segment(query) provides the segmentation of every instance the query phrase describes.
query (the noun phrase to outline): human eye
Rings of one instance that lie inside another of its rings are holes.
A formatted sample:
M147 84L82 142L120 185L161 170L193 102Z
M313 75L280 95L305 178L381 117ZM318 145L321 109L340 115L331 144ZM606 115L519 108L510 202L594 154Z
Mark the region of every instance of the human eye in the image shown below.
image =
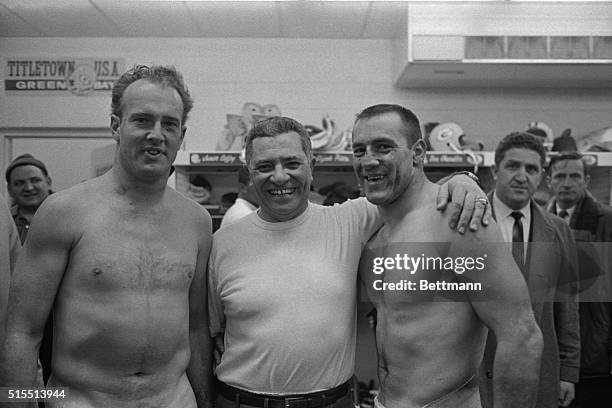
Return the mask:
M149 124L150 120L147 116L143 115L135 115L131 117L131 122L136 124L138 126L145 126Z
M380 153L388 153L393 150L394 146L388 143L382 142L376 144L376 151Z
M527 166L527 168L526 169L529 174L537 174L539 172L539 168L536 166Z
M504 167L511 170L515 170L519 167L517 162L507 162Z
M291 169L298 169L302 164L302 162L298 160L291 160L285 163L286 168Z
M269 172L272 170L272 165L269 163L261 163L259 164L258 164L253 168L257 171L262 173Z
M177 122L175 121L164 121L163 124L164 128L168 129L169 130L174 131L179 128L177 127L179 126Z
M353 146L353 155L356 157L362 157L365 153L365 147L363 146Z

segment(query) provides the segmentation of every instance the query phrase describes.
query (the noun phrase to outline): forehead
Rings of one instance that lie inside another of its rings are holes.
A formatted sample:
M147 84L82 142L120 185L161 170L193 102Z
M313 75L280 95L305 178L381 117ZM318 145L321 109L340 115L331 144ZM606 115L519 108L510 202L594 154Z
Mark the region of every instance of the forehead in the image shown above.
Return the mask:
M303 149L301 142L300 135L296 132L291 131L291 132L284 133L271 137L260 137L253 139L252 144L252 161L275 160L290 157L298 157L306 159L306 155Z
M25 179L31 178L36 177L44 178L45 176L43 172L39 167L32 165L22 165L14 168L10 175L10 180Z
M358 144L361 143L367 143L377 139L385 138L394 140L399 143L403 142L407 142L404 132L406 131L406 126L399 115L394 112L390 112L358 120L353 131L353 142Z
M504 156L501 162L503 163L511 161L526 164L541 166L541 158L539 154L535 151L530 149L524 148L511 148L505 152Z
M129 115L136 112L155 113L181 118L183 111L183 104L178 91L174 88L151 82L144 79L140 79L129 85L125 90L122 99L121 110L123 115Z
M551 171L552 175L559 173L577 173L584 174L584 169L582 161L577 159L578 160L561 160L557 162L552 166Z

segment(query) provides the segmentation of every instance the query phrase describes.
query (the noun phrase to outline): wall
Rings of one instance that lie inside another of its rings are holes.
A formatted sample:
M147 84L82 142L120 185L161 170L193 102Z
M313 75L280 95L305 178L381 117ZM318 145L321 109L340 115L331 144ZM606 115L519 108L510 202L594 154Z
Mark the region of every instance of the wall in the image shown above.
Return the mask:
M4 57L27 56L124 57L128 67L136 63L175 64L183 73L196 103L188 123L186 146L188 150L212 150L224 125L226 113L239 113L243 102L276 103L285 114L308 124L320 124L321 117L328 112L341 128L351 127L353 115L367 105L382 102L395 102L411 107L423 121L457 121L467 134L483 140L487 149L493 149L498 139L513 130L524 128L532 120L545 121L557 133L570 126L576 136L612 124L612 90L478 90L470 89L448 90L398 90L392 84L393 42L389 40L242 39L77 38L2 38L0 42L0 55ZM4 95L0 100L0 128L95 127L106 128L109 122L110 93L97 96L79 97L73 95L36 97ZM6 166L6 153L1 151L2 169Z

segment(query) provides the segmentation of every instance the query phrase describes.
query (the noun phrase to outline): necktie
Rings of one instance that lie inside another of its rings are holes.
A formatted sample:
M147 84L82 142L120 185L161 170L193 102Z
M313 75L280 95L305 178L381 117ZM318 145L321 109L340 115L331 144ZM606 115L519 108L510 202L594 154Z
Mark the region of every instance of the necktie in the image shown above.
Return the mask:
M524 267L524 242L523 227L521 221L523 214L519 211L513 211L510 215L514 218L514 222L512 236L512 253L515 261L522 271Z
M561 210L558 215L565 221L567 222L568 221L567 217L568 218L569 213L565 210Z

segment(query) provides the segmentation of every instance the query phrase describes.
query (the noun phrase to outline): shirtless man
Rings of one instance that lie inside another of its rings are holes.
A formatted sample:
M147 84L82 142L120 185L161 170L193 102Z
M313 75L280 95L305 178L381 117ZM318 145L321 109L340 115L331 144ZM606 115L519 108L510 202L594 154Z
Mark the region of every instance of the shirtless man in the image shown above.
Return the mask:
M35 375L37 350L46 317L53 305L55 320L52 373L48 386L66 388L66 399L52 399L52 407L197 407L208 406L211 345L207 330L205 269L211 243L211 218L202 207L166 186L172 163L185 134L185 120L193 104L181 76L174 68L136 66L121 77L113 89L111 128L117 147L113 168L103 176L50 196L37 212L22 256L18 262L11 287L7 337L0 362L0 383L4 386L32 387Z
M481 407L476 373L483 356L487 327L495 333L499 344L495 361L496 379L495 407L514 407L527 408L533 406L542 344L542 337L531 311L527 288L507 246L496 244L502 241L499 230L496 225L462 236L447 227L447 215L438 211L431 205L440 187L428 181L423 170L425 143L421 137L419 121L412 112L398 105L375 105L358 114L353 132L354 167L368 200L378 206L385 223L369 242L360 262L360 276L377 310L378 321L376 333L381 391L376 401L377 407L396 408L436 407L471 408ZM416 267L405 257L416 257L422 264Z

